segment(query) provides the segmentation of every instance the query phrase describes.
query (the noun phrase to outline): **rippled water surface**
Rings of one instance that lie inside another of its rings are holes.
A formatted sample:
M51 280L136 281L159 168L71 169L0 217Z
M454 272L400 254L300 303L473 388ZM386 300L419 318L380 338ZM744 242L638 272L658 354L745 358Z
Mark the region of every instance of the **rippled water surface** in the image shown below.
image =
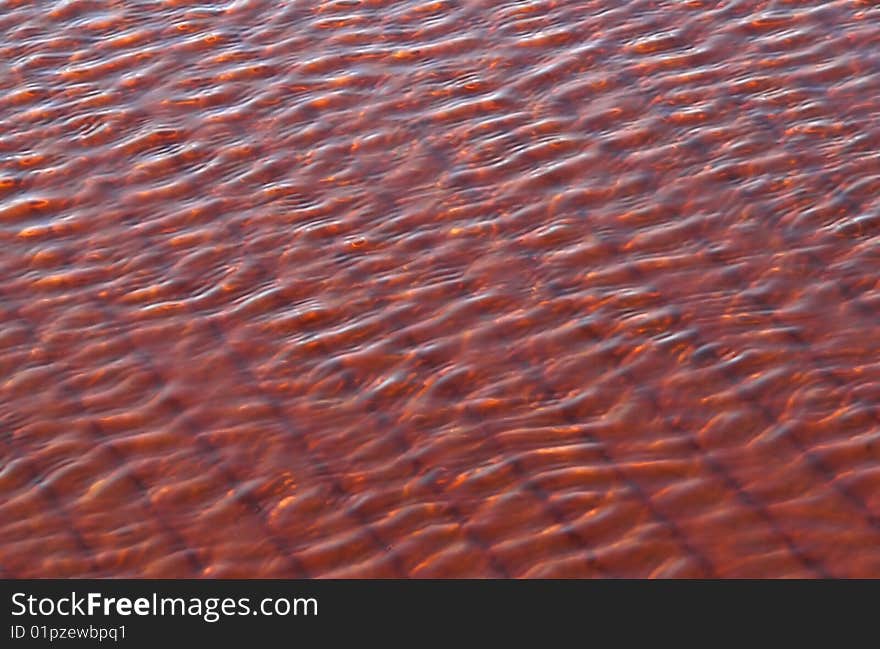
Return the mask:
M671 0L224 2L0 1L0 569L4 576L338 576L693 577L880 576L880 11L874 1Z

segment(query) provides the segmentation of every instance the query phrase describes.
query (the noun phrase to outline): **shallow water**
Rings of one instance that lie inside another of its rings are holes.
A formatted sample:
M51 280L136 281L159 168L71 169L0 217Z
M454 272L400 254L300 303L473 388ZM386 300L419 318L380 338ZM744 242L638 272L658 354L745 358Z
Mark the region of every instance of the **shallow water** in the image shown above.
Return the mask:
M623 1L106 2L0 2L0 569L3 576L318 577L414 576L629 577L880 576L880 11L873 2Z

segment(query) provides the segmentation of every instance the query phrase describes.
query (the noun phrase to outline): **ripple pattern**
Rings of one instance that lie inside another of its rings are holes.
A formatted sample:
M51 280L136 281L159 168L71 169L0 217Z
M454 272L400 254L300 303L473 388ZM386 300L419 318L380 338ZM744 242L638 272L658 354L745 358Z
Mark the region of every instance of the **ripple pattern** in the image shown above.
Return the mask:
M0 1L0 575L20 577L880 577L880 9L873 1L805 0L384 0L191 2L187 0Z

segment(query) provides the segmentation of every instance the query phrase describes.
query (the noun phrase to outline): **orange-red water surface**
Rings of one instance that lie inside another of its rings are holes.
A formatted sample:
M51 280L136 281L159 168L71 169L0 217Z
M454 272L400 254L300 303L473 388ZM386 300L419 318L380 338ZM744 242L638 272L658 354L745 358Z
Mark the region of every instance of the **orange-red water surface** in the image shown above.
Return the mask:
M880 7L870 1L598 0L67 1L0 3L0 569L5 577L880 577Z

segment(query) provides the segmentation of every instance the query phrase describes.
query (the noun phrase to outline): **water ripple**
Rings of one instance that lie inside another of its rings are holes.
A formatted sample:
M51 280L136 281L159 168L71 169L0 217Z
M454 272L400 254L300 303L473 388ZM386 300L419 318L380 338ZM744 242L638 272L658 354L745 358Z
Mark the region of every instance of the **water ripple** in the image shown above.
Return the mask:
M880 576L880 358L880 237L880 57L880 10L865 2L480 2L385 0L290 3L238 0L201 7L181 2L71 0L31 3L0 2L0 447L0 572L12 576L308 577L689 577Z

